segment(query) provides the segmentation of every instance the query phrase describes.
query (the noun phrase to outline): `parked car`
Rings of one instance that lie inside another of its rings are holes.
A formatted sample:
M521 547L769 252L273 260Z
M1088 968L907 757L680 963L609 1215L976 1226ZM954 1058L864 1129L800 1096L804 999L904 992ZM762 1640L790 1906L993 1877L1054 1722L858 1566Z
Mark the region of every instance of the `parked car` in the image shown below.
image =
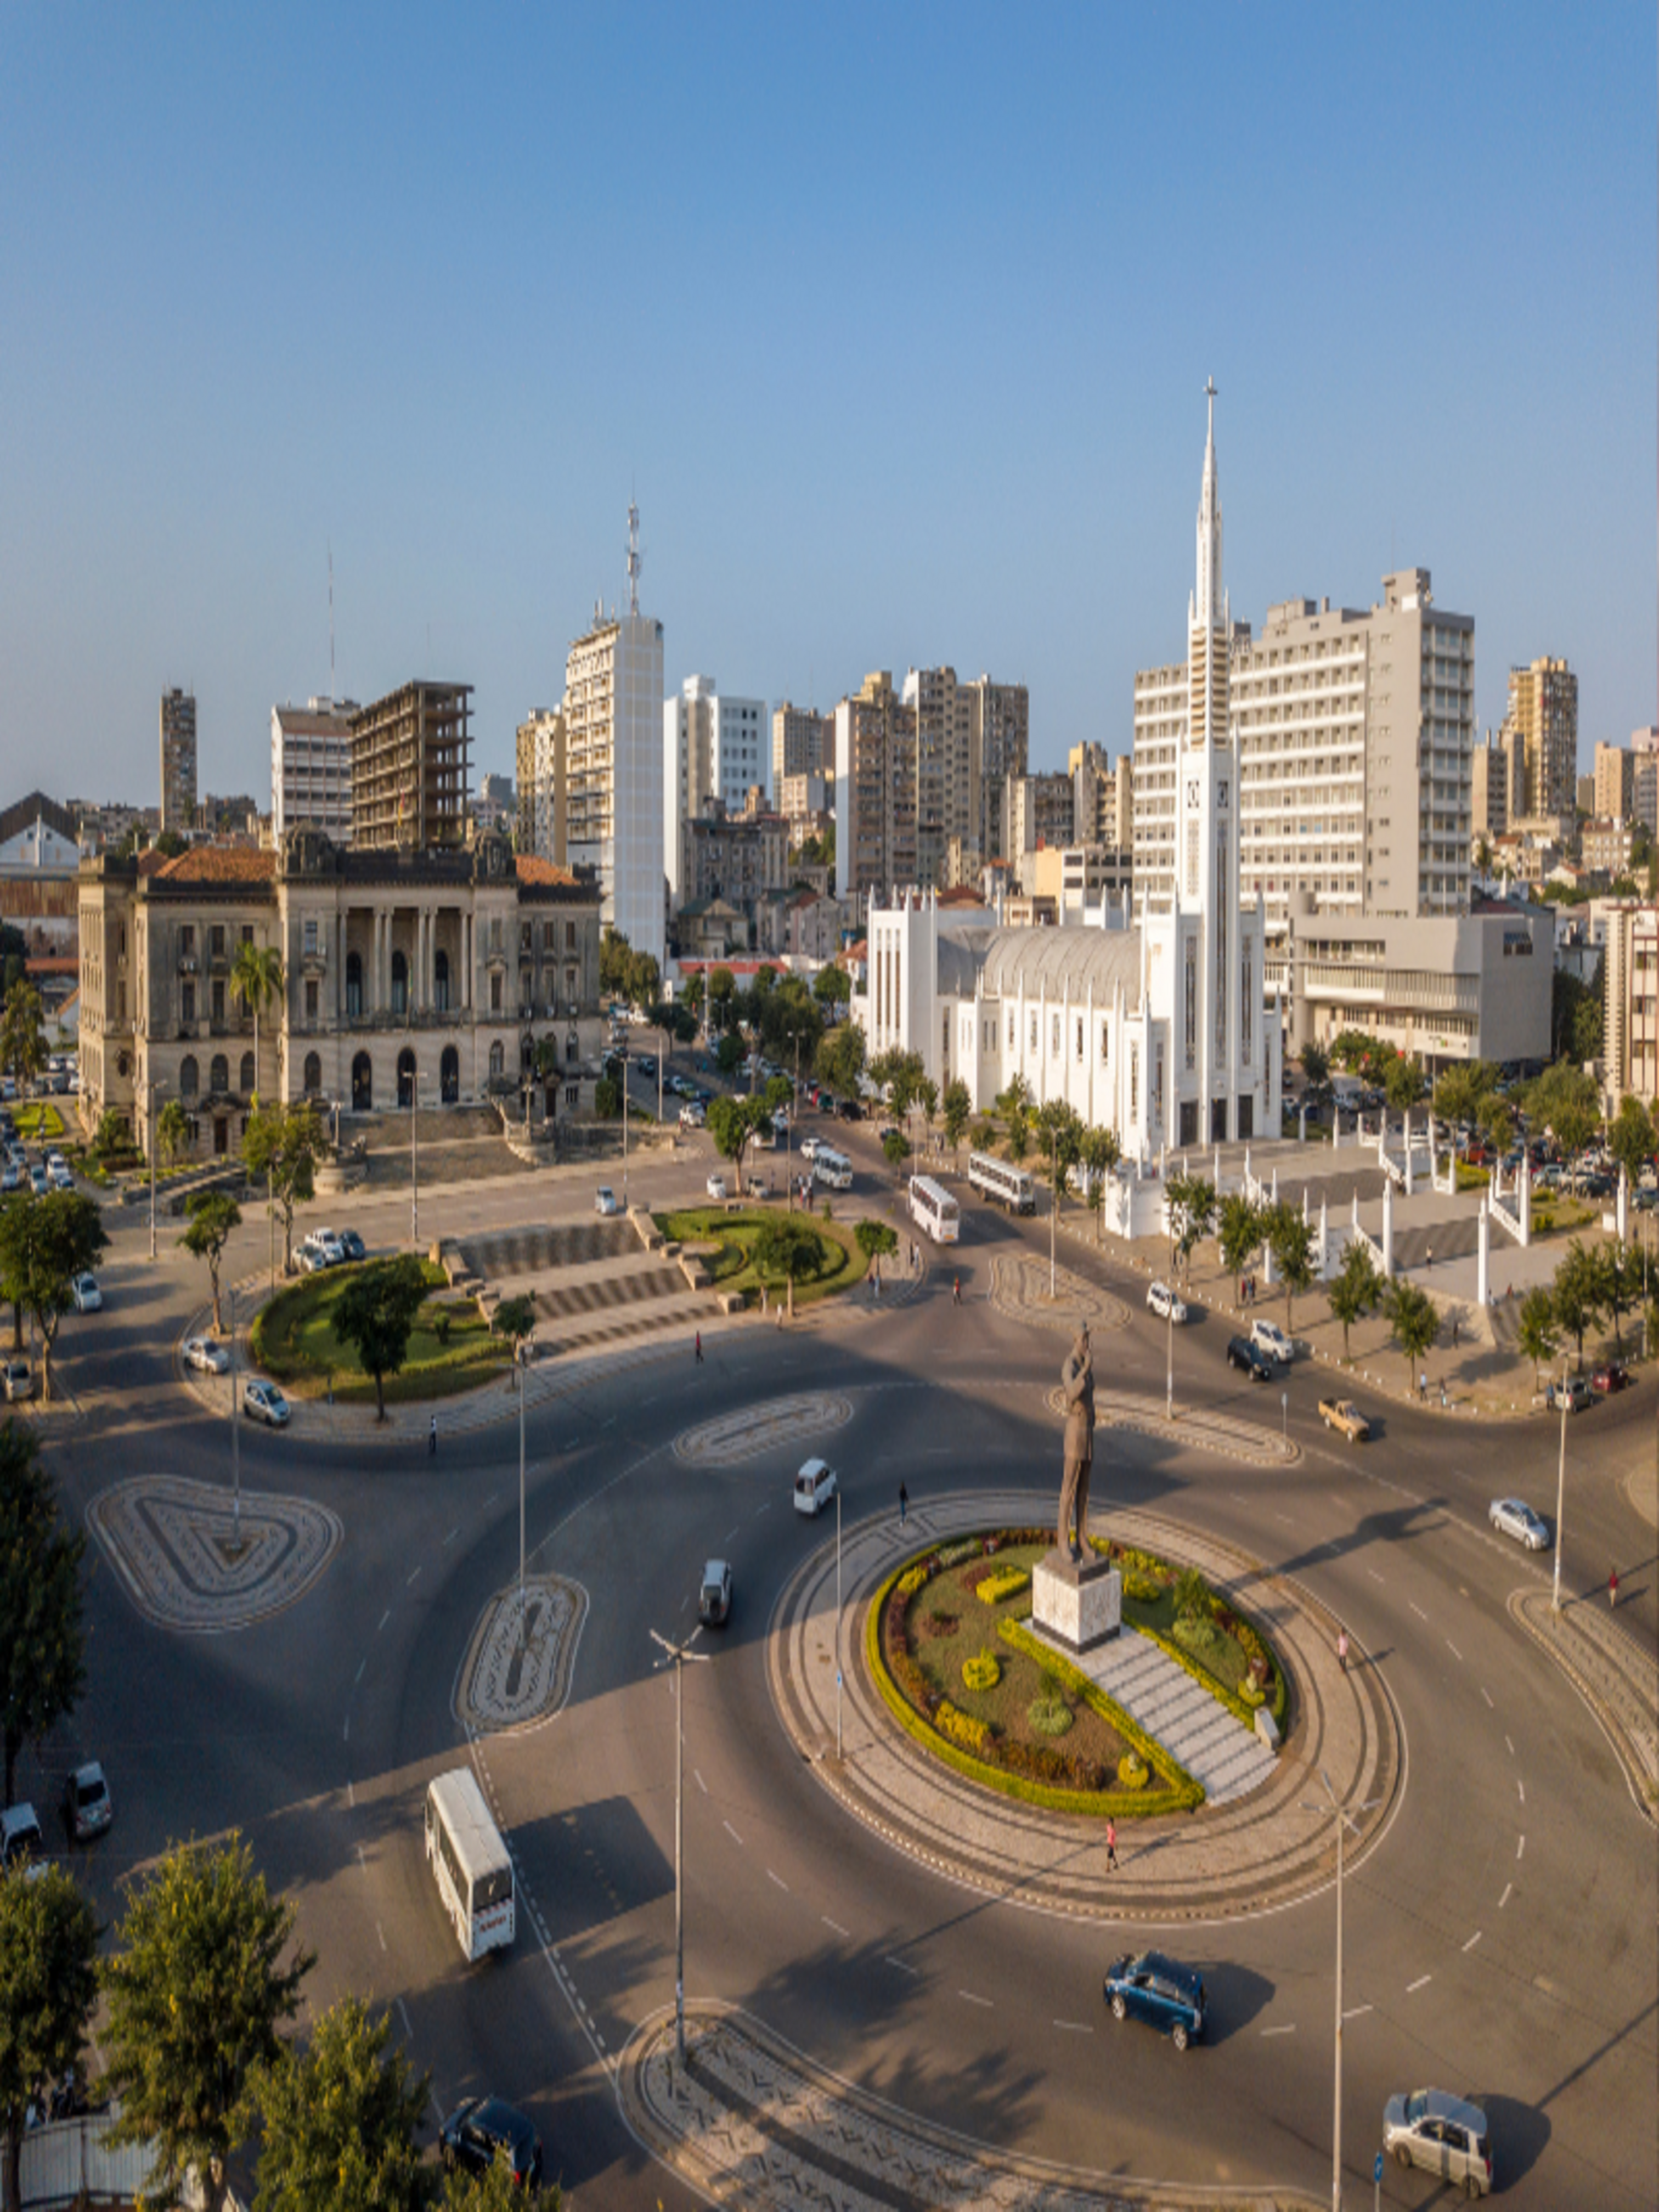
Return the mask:
M347 1229L339 1232L339 1239L346 1262L362 1262L367 1256L366 1244L360 1234L354 1230Z
M1552 1410L1558 1409L1564 1401L1568 1410L1575 1413L1584 1409L1593 1403L1594 1395L1589 1380L1580 1373L1564 1379L1552 1379L1546 1389L1546 1405Z
M820 1113L833 1116L838 1110L837 1101L833 1094L827 1091L821 1091L816 1102Z
M724 1176L718 1173L708 1176L706 1184L707 1196L714 1202L723 1204L727 1200L727 1188Z
M23 1802L0 1812L0 1867L9 1869L27 1860L30 1864L31 1878L37 1878L48 1871L42 1832L32 1802Z
M1368 1418L1350 1401L1328 1396L1320 1401L1319 1411L1325 1426L1340 1431L1350 1442L1369 1441L1370 1433Z
M623 1208L612 1188L607 1186L601 1186L597 1192L595 1198L595 1211L599 1216L607 1218L621 1214Z
M216 1375L227 1372L230 1365L229 1354L225 1346L210 1339L197 1336L185 1339L181 1346L181 1354L186 1366L197 1372Z
M809 1163L812 1160L820 1148L822 1141L813 1135L809 1134L801 1139L797 1149L801 1158Z
M308 1275L325 1272L329 1264L320 1250L309 1245L302 1245L295 1256L295 1264L301 1272Z
M835 1497L838 1486L837 1476L824 1460L815 1457L805 1462L798 1472L794 1483L793 1501L796 1512L814 1518Z
M250 1418L264 1421L273 1427L286 1425L290 1419L290 1409L283 1395L275 1384L259 1378L252 1378L244 1385L243 1410Z
M48 1182L52 1188L57 1190L70 1190L74 1188L74 1176L66 1161L58 1158L48 1162L46 1170Z
M315 1254L325 1267L343 1264L346 1257L343 1243L337 1232L328 1228L319 1228L311 1231L305 1239L302 1250Z
M9 1194L15 1191L20 1188L22 1179L20 1169L8 1158L0 1167L0 1194Z
M13 1359L0 1365L0 1385L3 1389L4 1401L13 1403L28 1401L33 1395L33 1379L31 1367L27 1360Z
M1494 1500L1489 1508L1489 1519L1493 1529L1518 1541L1529 1550L1540 1551L1549 1547L1549 1531L1544 1521L1524 1502L1513 1498Z
M1472 2198L1486 2196L1492 2187L1493 2171L1486 2115L1477 2107L1443 2091L1423 2090L1389 2099L1383 2112L1382 2144L1402 2166L1415 2166L1450 2181Z
M510 2155L514 2180L529 2191L539 2191L543 2164L543 2143L529 2118L499 2098L467 2099L442 2124L440 2139L441 2156L447 2169L460 2166L474 2173L488 2172L502 2148Z
M1592 1376L1592 1388L1597 1394L1612 1395L1632 1384L1634 1378L1629 1370L1620 1361L1607 1361L1595 1370Z
M1250 1333L1252 1341L1272 1358L1285 1364L1291 1364L1294 1357L1294 1347L1292 1342L1278 1323L1264 1317L1258 1317L1252 1320Z
M732 1570L729 1562L719 1559L711 1559L705 1564L699 1600L699 1618L704 1623L710 1626L723 1625L729 1617L732 1592Z
M1177 1324L1184 1322L1188 1317L1188 1308L1171 1286L1160 1280L1155 1280L1149 1285L1146 1302L1147 1306L1157 1316Z
M680 1126L684 1128L694 1129L702 1127L706 1122L706 1114L702 1103L691 1099L681 1106L678 1117Z
M657 1073L657 1061L654 1055L645 1054L639 1057L635 1064L642 1076L654 1078Z
M1166 2031L1177 2051L1185 2051L1189 2042L1203 2036L1206 1997L1200 1974L1155 1951L1118 1959L1106 1970L1103 1994L1115 2018L1121 2021L1132 2014Z
M1229 1365L1242 1370L1255 1382L1272 1382L1275 1375L1275 1363L1249 1337L1240 1335L1231 1338L1227 1346L1226 1358Z
M101 1310L103 1304L101 1291L94 1274L84 1273L73 1278L71 1293L76 1311L81 1315Z
M50 1188L50 1182L46 1170L43 1164L36 1163L27 1170L31 1188L35 1196L43 1197L48 1194Z
M90 1761L76 1769L66 1779L62 1802L63 1822L71 1844L85 1842L107 1831L112 1819L112 1803L101 1765L98 1761Z

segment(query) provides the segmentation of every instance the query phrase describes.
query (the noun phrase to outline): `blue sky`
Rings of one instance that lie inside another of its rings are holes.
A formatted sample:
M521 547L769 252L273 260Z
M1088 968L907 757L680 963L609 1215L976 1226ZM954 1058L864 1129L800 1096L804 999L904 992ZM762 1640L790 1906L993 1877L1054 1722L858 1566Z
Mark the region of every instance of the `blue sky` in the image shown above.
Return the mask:
M1204 379L1215 375L1227 575L1236 616L1303 592L1368 605L1389 566L1428 565L1439 604L1475 616L1479 720L1500 720L1510 662L1564 653L1580 676L1581 750L1656 719L1656 22L1650 3L1592 7L734 8L4 8L0 19L0 647L5 667L4 788L155 800L157 693L174 682L198 692L204 788L269 794L269 706L328 687L327 546L333 544L338 688L365 700L418 672L475 684L478 769L510 769L515 720L562 692L565 652L599 598L621 598L629 493L643 514L643 607L665 623L667 684L702 670L731 691L830 704L872 669L944 661L1030 686L1033 765L1055 765L1079 738L1128 746L1133 669L1181 650L1202 451Z

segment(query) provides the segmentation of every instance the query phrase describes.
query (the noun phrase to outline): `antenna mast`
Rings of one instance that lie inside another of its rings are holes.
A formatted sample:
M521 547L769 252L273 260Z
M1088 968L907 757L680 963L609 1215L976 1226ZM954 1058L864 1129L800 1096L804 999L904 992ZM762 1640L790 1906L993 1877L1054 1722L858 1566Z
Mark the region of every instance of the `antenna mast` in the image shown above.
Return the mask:
M637 585L641 568L641 557L639 547L639 512L636 502L630 501L629 511L629 550L626 564L629 584L629 616L637 617L639 613Z
M331 553L331 538L328 543L328 599L330 640L330 696L331 701L337 697L335 675L335 637Z

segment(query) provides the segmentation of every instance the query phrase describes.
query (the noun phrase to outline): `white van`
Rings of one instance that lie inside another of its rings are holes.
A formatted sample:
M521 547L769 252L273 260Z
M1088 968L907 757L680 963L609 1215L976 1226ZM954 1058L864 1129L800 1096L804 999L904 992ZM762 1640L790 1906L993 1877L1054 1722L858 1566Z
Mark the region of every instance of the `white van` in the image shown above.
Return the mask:
M425 1806L425 1850L465 1957L474 1961L488 1950L512 1945L516 1932L513 1864L472 1771L462 1768L435 1777L428 1787Z
M840 1191L850 1189L853 1182L853 1170L851 1162L847 1157L821 1145L816 1149L812 1160L812 1175L814 1182L829 1189Z
M1250 1340L1262 1351L1285 1365L1291 1364L1294 1357L1294 1344L1278 1323L1260 1316L1251 1322Z

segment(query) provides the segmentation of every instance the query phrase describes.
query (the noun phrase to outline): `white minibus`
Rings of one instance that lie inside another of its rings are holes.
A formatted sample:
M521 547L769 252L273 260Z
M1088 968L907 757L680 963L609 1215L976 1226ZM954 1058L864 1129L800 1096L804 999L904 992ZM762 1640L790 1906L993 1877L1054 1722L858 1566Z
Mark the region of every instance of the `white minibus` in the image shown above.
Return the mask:
M969 1185L1019 1214L1035 1214L1036 1205L1036 1184L1030 1172L989 1154L976 1152L970 1154L968 1174Z
M853 1182L852 1163L847 1157L820 1144L813 1155L811 1168L813 1180L821 1186L834 1190L850 1190Z
M908 1186L909 1211L913 1218L935 1243L953 1243L960 1239L960 1214L957 1201L940 1184L926 1176L911 1177Z
M515 1930L514 1884L511 1861L473 1773L465 1767L435 1777L428 1787L425 1805L426 1852L465 1956L473 1961L488 1950L513 1944Z

